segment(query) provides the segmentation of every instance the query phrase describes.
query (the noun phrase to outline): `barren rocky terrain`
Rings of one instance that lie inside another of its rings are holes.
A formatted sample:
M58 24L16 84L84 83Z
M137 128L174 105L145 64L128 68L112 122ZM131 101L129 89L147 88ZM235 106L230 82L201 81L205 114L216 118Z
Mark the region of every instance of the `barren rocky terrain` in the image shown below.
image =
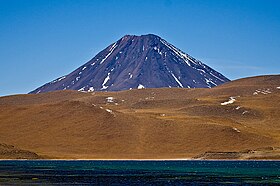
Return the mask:
M239 79L210 89L206 88L195 89L181 88L138 89L118 92L82 92L66 90L32 95L13 95L0 98L0 159L36 159L40 158L61 159L184 159L192 158L203 159L280 159L280 75L273 75Z

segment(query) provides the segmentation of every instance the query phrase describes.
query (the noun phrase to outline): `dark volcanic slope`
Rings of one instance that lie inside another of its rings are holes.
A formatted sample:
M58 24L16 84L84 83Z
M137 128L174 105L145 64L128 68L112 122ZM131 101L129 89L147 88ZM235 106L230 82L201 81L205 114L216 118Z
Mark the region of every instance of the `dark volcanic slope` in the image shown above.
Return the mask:
M185 53L163 39L155 35L149 34L150 35L137 36L127 35L109 46L98 54L87 63L83 65L68 75L61 77L38 88L30 93L50 92L49 91L70 89L84 91L116 91L140 88L180 87L183 88L210 88L223 83L229 81L226 77L199 61Z

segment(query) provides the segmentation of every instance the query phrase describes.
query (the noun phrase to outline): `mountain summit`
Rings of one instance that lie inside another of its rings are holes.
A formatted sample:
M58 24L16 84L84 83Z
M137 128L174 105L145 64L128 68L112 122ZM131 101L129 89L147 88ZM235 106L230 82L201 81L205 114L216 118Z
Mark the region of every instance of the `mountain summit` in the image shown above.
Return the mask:
M52 91L69 89L83 91L116 91L132 89L169 87L190 88L210 88L229 81L225 76L180 50L160 37L152 34L139 36L131 35L126 35L116 42L107 47L88 62L69 74L56 79L38 88L30 93L39 93Z

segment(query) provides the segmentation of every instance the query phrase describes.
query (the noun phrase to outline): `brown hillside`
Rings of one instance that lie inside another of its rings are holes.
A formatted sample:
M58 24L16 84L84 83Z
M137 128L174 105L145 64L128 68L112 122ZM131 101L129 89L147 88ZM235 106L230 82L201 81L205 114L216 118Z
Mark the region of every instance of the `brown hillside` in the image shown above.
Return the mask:
M19 95L0 97L0 143L12 145L20 149L36 153L39 157L81 159L129 159L146 158L150 159L159 158L189 158L196 157L204 159L213 158L234 157L243 159L258 158L278 159L279 155L280 140L280 75L274 76L264 76L241 79L210 89L181 89L175 88L134 90L117 92L100 92L86 93L74 91L61 91L31 95ZM0 156L0 158L9 158L8 156ZM10 158L15 158L12 154Z

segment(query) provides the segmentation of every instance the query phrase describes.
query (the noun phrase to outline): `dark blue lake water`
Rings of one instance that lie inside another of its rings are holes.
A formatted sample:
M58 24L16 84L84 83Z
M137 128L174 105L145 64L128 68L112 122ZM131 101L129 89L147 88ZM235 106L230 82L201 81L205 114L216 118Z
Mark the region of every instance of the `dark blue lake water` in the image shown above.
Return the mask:
M280 185L280 161L0 161L0 185L12 185L16 184L31 185L41 184L52 185L242 185Z

